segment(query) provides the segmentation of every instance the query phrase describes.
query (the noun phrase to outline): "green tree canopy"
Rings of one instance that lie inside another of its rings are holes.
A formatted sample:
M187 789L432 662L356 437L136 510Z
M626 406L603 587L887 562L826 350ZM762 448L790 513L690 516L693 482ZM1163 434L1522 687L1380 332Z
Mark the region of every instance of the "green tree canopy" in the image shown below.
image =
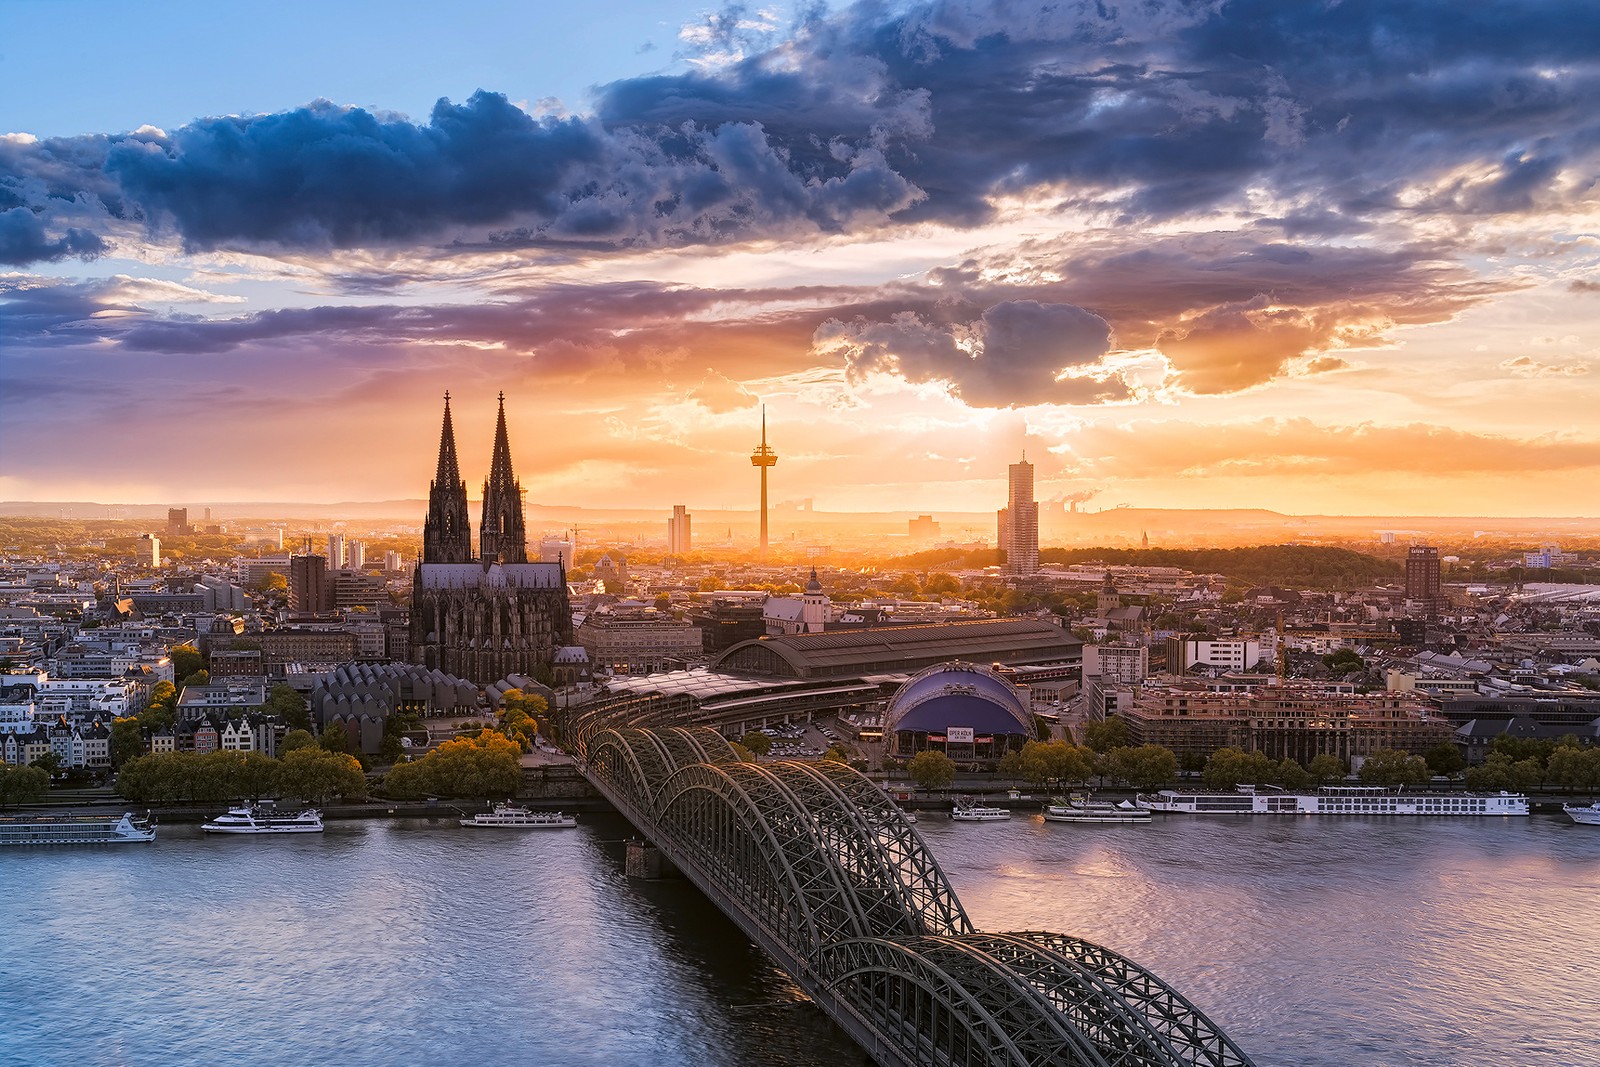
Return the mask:
M203 655L195 645L190 643L186 643L172 647L170 654L175 678L185 678L204 668L206 663Z
M145 746L142 727L138 717L115 717L110 731L109 746L109 756L113 768L119 768L126 762L143 754Z
M1154 789L1174 780L1177 774L1178 764L1175 754L1163 746L1150 744L1136 747L1120 746L1113 748L1102 757L1099 765L1106 775L1142 789Z
M384 792L399 799L413 799L429 795L484 798L514 796L521 784L520 746L497 731L486 729L473 738L460 737L445 742L415 761L396 765L384 778Z
M1427 751L1424 758L1432 775L1445 776L1453 775L1465 768L1465 761L1457 745L1451 742L1442 742Z
M49 786L49 773L35 766L15 766L0 762L0 807L17 804L34 803L44 798Z
M946 787L954 781L956 768L954 763L945 753L930 749L916 754L907 762L907 771L910 776L921 788L929 790Z
M296 797L321 805L334 797L357 798L366 796L366 780L359 763L354 757L344 753L328 752L316 747L305 747L286 753L281 762L279 786L282 795Z
M766 757L770 752L774 743L772 738L766 734L759 731L748 731L738 743L757 757Z
M1243 784L1274 784L1280 773L1279 764L1260 751L1254 750L1247 752L1231 747L1225 747L1213 751L1201 775L1207 788L1222 790L1232 790Z
M282 755L300 748L317 746L317 740L307 729L297 728L289 731L285 734L279 745L279 753Z
M1366 784L1388 786L1413 785L1425 783L1430 776L1428 765L1423 758L1392 749L1379 749L1370 754L1363 763L1358 773L1361 781Z
M1084 741L1088 747L1099 753L1107 753L1113 748L1125 746L1129 743L1127 724L1122 718L1112 715L1101 721L1088 723L1084 730Z
M1348 770L1343 760L1331 754L1323 753L1312 758L1307 769L1314 783L1320 786L1343 779Z

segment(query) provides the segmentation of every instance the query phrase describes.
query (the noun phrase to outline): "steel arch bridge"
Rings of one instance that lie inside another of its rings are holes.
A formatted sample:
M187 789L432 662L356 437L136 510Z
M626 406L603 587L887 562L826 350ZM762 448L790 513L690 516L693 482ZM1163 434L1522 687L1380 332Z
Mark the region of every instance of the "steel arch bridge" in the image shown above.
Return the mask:
M900 809L868 778L836 762L748 763L715 730L688 724L688 711L646 699L629 708L568 715L560 725L562 740L587 778L686 876L762 947L881 1065L1111 1067L1187 1065L1254 1067L1248 1056L1183 996L1148 971L1114 952L1074 937L1044 932L986 933L975 930L944 874Z

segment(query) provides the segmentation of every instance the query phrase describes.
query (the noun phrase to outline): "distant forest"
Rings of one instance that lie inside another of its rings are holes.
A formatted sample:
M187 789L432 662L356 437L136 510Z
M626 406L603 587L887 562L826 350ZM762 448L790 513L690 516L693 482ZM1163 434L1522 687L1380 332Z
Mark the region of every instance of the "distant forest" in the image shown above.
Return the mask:
M1281 585L1296 588L1328 589L1349 588L1403 581L1404 565L1344 548L1316 546L1277 545L1222 549L1183 549L1043 548L1040 553L1041 562L1066 565L1099 562L1116 565L1177 567L1196 572L1221 574L1236 583L1252 586ZM1002 561L998 549L970 550L940 549L899 557L888 565L912 570L996 566Z

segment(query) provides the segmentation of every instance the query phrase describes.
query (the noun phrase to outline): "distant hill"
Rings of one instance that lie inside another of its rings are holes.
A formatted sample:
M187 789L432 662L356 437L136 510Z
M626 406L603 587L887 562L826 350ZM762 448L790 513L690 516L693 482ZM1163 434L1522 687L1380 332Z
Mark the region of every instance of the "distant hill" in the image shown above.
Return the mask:
M1273 545L1242 548L1214 549L1125 549L1095 548L1075 549L1045 548L1040 551L1040 562L1067 565L1099 562L1116 565L1176 567L1200 573L1221 574L1233 581L1254 586L1275 584L1312 589L1354 588L1400 580L1405 576L1402 565L1344 548L1294 545ZM913 554L891 561L889 565L909 569L967 568L998 565L998 550L963 551L946 549Z

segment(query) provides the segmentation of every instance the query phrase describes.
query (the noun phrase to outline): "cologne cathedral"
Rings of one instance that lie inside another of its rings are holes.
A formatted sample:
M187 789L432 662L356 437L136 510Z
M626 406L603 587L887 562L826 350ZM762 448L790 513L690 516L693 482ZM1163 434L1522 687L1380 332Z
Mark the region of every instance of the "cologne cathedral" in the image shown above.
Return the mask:
M437 469L430 490L421 557L414 574L411 620L412 653L416 663L487 686L512 674L545 677L557 649L572 643L571 617L564 563L528 562L521 487L513 474L502 392L490 471L484 486L478 553L473 555L465 484L459 472L449 400L446 392Z

